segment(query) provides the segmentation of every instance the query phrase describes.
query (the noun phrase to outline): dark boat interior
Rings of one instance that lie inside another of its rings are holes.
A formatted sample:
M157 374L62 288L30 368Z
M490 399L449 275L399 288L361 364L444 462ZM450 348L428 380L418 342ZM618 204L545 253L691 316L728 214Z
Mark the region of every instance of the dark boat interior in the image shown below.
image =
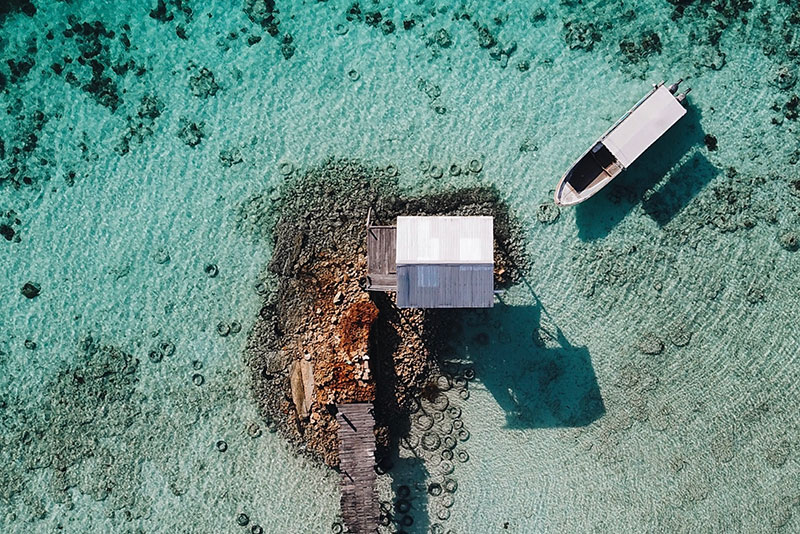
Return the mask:
M615 176L621 169L614 156L602 143L597 143L572 169L567 181L579 194L599 178L604 176L611 177Z

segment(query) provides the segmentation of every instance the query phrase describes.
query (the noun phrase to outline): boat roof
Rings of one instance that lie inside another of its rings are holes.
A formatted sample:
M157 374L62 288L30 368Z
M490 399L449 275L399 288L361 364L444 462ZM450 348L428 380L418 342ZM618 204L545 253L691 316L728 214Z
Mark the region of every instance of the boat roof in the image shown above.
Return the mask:
M602 142L617 159L625 169L686 113L686 109L677 101L675 97L664 85L660 85L622 120L603 138Z

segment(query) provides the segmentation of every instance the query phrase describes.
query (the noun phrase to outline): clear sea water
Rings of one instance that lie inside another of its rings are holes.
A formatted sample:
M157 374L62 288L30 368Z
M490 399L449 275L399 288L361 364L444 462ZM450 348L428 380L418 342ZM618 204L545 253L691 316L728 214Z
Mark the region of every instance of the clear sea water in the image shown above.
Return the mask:
M347 17L353 2L278 1L279 36L249 19L240 1L170 1L159 18L156 0L121 2L37 0L35 14L27 7L5 14L0 31L4 88L0 94L0 217L20 241L0 239L0 529L7 532L246 532L235 520L243 512L270 533L330 532L338 517L338 474L295 456L277 434L249 437L247 426L259 420L242 354L261 302L254 288L271 254L259 225L241 221L242 207L281 184L280 163L307 169L334 155L396 166L409 194L483 183L496 186L524 226L532 264L524 282L501 297L503 303L487 314L464 314L464 328L453 334L453 355L475 368L467 399L448 392L469 434L447 476L436 454L417 457L401 448L395 470L380 479L381 498L389 502L399 484L411 485L414 523L407 532L800 532L798 385L800 377L800 253L792 250L791 237L800 233L800 197L795 192L799 136L792 100L800 67L796 2L690 2L680 17L673 2L361 1L360 16ZM587 146L656 82L681 77L692 87L690 113L610 189L547 225L538 217L561 174ZM118 349L140 361L104 395L71 398L77 376L89 369L101 381L119 360ZM420 160L463 165L475 157L485 162L481 174L434 179L420 172ZM84 90L93 69L76 61L88 49L116 88ZM74 22L100 21L115 37L63 36ZM451 502L425 493L429 482L457 481ZM242 323L242 333L221 338L215 330L219 321ZM159 99L161 112L139 117L144 95ZM178 133L193 122L204 134L197 145ZM170 342L176 350L157 364L147 354ZM41 295L27 300L19 290L28 280L41 285ZM477 27L484 26L498 44L484 49ZM215 82L192 83L204 67ZM207 264L217 264L219 276L206 275ZM132 126L127 152L119 146Z

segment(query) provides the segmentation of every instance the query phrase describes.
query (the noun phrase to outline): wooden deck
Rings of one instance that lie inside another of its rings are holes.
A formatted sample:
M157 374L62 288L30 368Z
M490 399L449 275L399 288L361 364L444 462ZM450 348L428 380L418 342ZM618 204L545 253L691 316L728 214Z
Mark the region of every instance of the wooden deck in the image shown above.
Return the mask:
M396 226L368 226L367 231L367 282L367 289L377 291L396 291L397 283L396 260Z
M372 412L372 403L338 404L337 422L338 426L340 468L342 472L341 485L341 508L344 521L350 532L357 534L372 533L376 532L379 524L380 509L376 487L375 456L376 442L374 432L375 421Z

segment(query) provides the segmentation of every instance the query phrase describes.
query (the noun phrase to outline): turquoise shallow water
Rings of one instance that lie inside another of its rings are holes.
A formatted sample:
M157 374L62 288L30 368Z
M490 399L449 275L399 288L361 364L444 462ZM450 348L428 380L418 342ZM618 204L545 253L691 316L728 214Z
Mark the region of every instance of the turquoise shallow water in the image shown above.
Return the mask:
M380 479L381 498L388 502L399 484L412 485L413 532L792 532L800 530L798 472L798 260L791 240L800 232L797 159L798 10L786 2L642 2L638 3L398 2L276 2L277 38L258 2L172 1L159 10L157 2L36 2L35 14L24 2L4 14L0 35L2 81L0 127L0 265L0 525L4 532L244 532L235 519L243 511L268 532L329 532L338 515L338 475L298 459L274 433L250 438L247 426L259 422L241 352L261 301L254 288L271 254L260 218L281 178L280 163L303 169L338 155L396 167L408 192L430 192L479 182L496 186L526 228L531 265L526 281L502 296L503 304L487 314L463 314L464 327L453 335L453 357L475 368L467 399L448 393L470 435L457 446L452 474L437 453L416 457L402 447L394 470ZM548 223L539 205L550 202L558 177L583 150L657 81L679 78L692 87L690 113L607 192ZM421 159L446 168L482 159L482 173L436 179L419 171ZM445 496L423 496L428 483L457 480L451 504ZM27 300L19 290L28 280L41 285L41 295ZM241 333L219 337L218 322L241 323ZM79 387L76 376L112 381L95 389ZM218 265L218 277L205 274L208 264ZM150 351L167 353L157 364Z

